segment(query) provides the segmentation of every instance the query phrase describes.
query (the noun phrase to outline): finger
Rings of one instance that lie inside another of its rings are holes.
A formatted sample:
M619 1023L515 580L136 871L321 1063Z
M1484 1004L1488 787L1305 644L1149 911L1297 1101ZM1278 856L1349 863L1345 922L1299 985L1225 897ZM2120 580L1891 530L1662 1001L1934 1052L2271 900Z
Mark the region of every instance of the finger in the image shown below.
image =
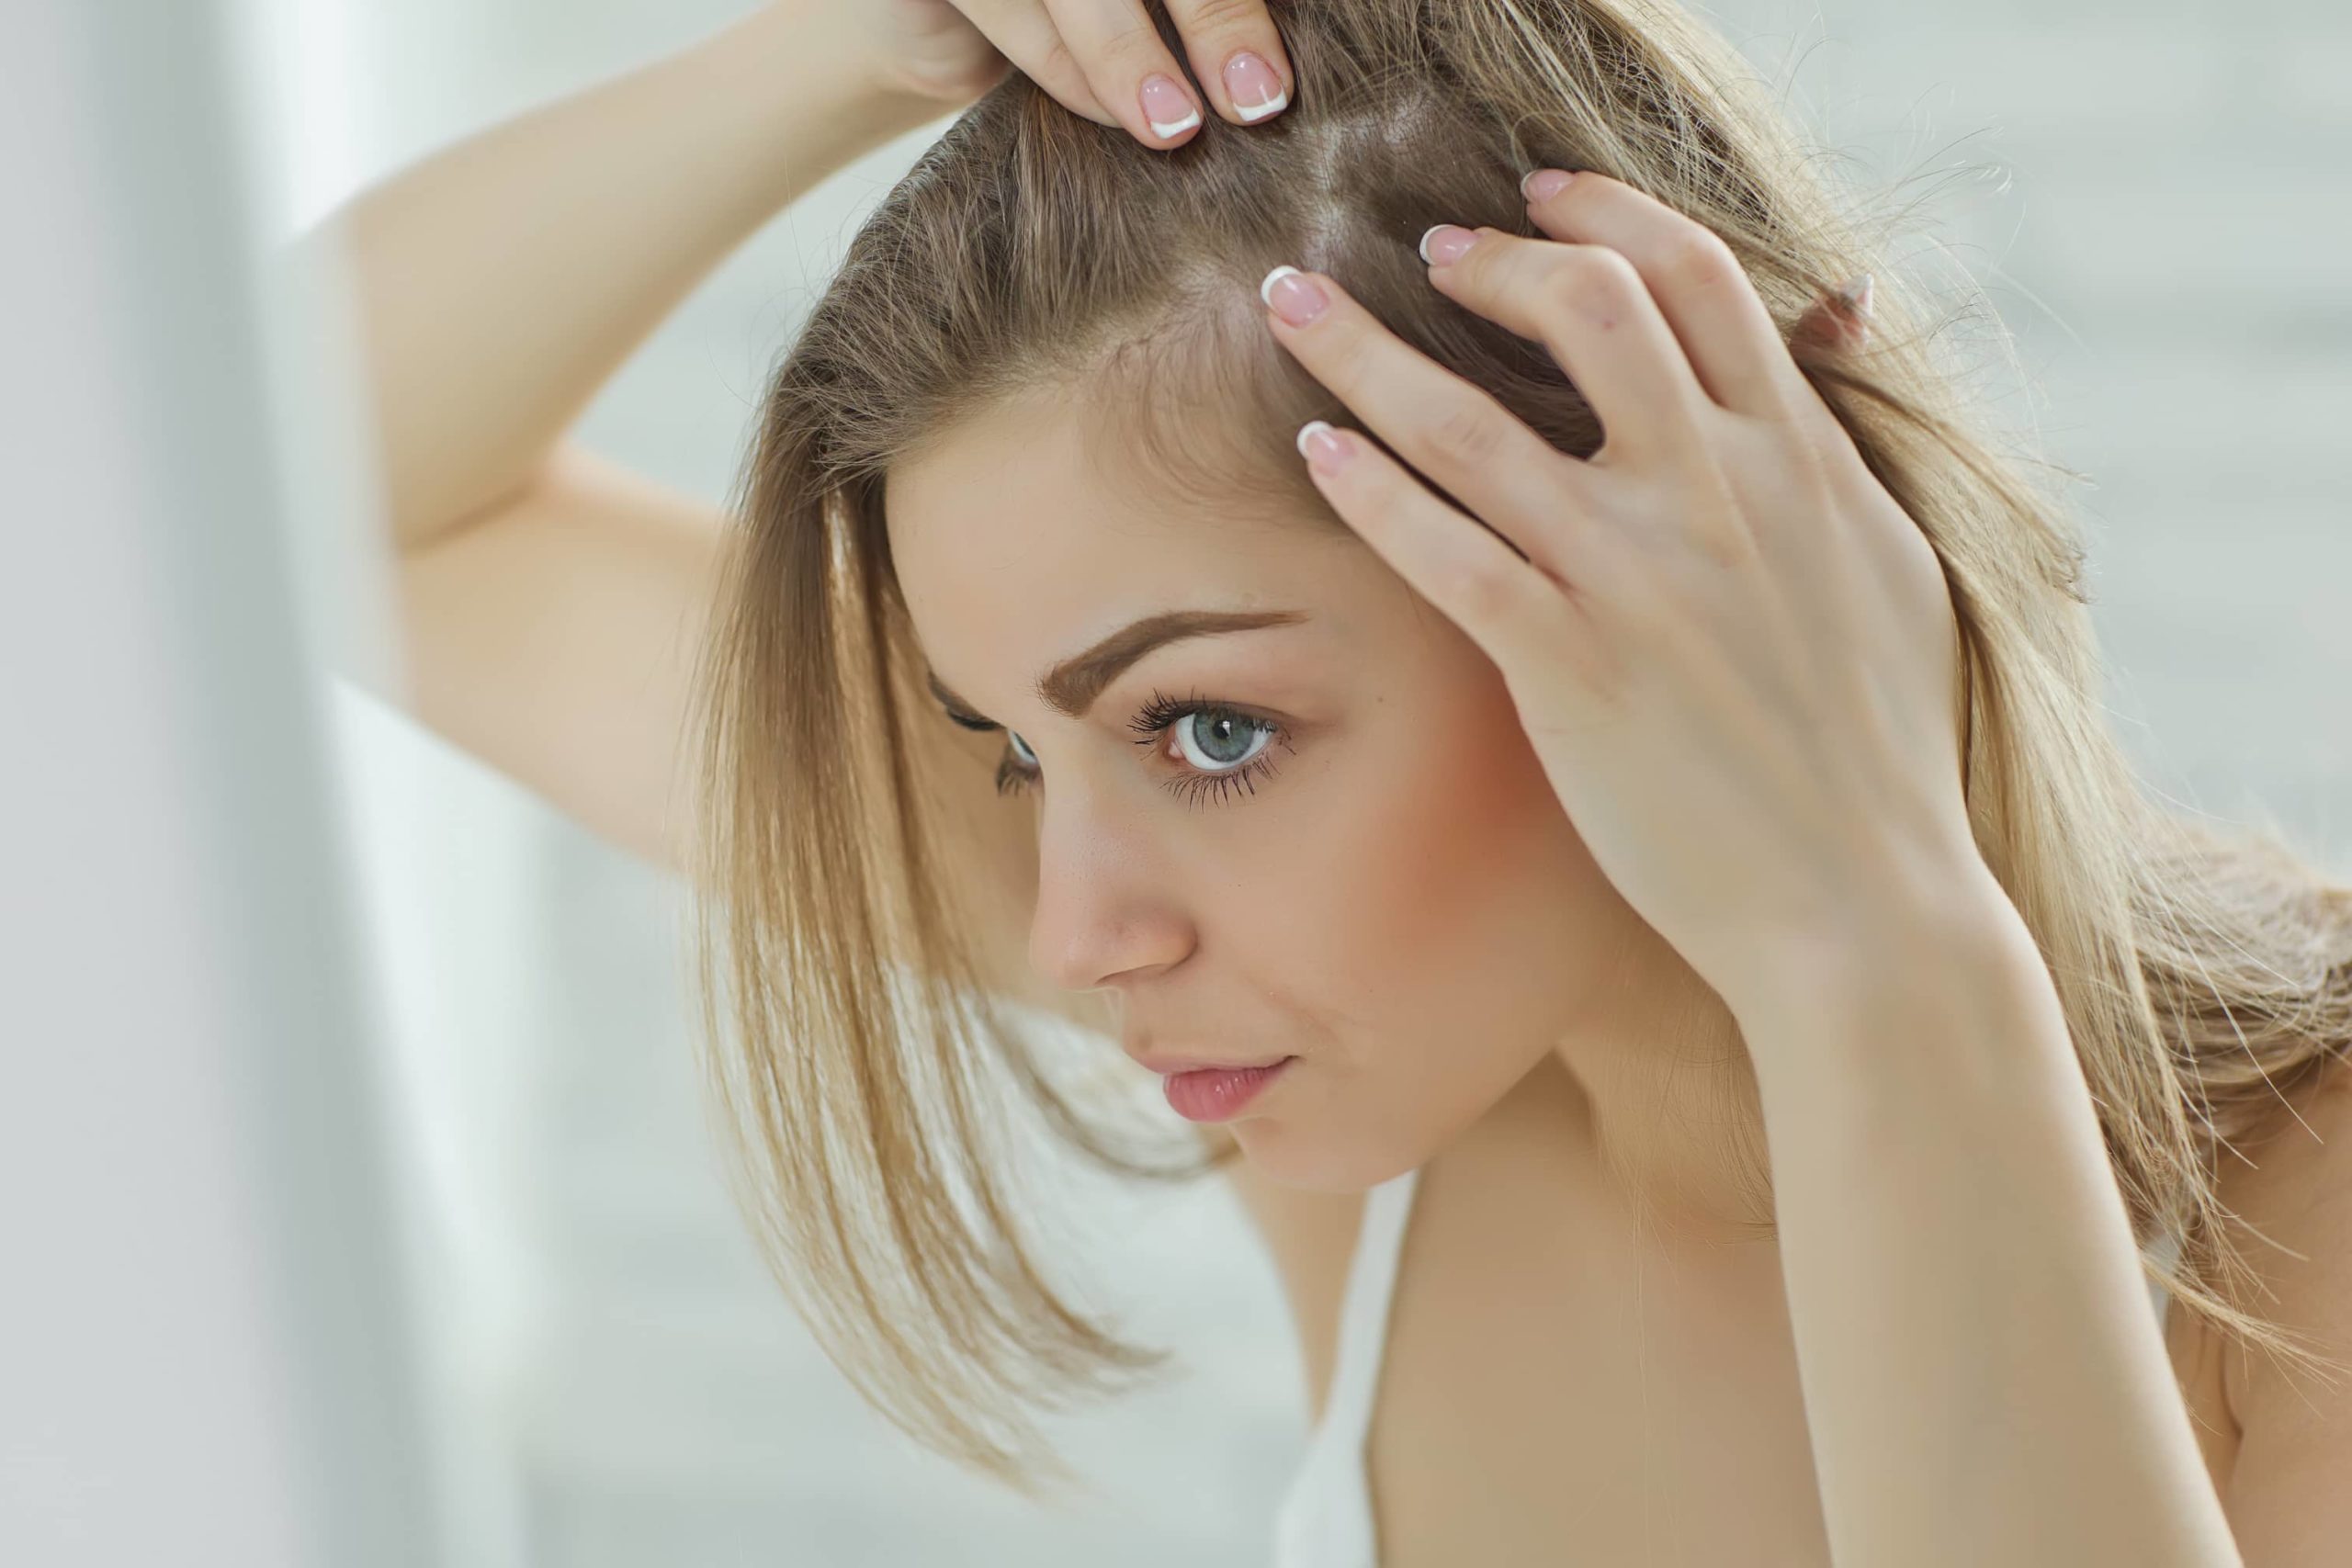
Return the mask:
M1231 122L1247 124L1268 118L1288 105L1294 79L1277 28L1261 0L1169 0L1169 8L1185 41L1193 74L1207 92L1219 115Z
M1123 122L1103 107L1080 64L1039 0L956 0L957 6L1010 62L1071 111L1107 127L1120 128Z
M1552 177L1565 171L1538 170L1522 182L1532 220L1553 239L1608 246L1630 261L1681 344L1689 364L1713 401L1733 412L1762 418L1780 417L1806 405L1808 389L1767 309L1727 244L1713 231L1633 186L1593 171L1578 171L1564 182Z
M1647 285L1629 258L1609 246L1530 239L1487 227L1474 231L1439 224L1422 237L1432 284L1455 301L1521 335L1543 343L1601 419L1607 448L1632 460L1669 459L1706 438L1704 419L1717 411Z
M1289 353L1408 464L1469 507L1510 543L1547 568L1567 575L1578 514L1590 514L1592 476L1584 462L1555 448L1482 389L1444 369L1402 341L1328 276L1283 265L1274 268L1260 285L1272 332Z
M1836 304L1831 297L1824 296L1804 312L1792 330L1790 339L1792 349L1806 348L1826 352L1837 351L1860 335L1855 326Z
M1157 148L1179 144L1196 133L1202 120L1199 99L1138 0L1046 0L1046 9L1100 100L1139 140Z
M1358 432L1338 429L1318 419L1302 426L1296 439L1313 481L1336 513L1407 582L1458 625L1507 676L1526 682L1566 662L1586 665L1591 629L1569 588L1521 557L1495 534L1431 494L1415 477Z
M1836 291L1823 295L1800 317L1791 333L1792 347L1807 347L1826 351L1851 351L1867 339L1871 277L1865 272Z

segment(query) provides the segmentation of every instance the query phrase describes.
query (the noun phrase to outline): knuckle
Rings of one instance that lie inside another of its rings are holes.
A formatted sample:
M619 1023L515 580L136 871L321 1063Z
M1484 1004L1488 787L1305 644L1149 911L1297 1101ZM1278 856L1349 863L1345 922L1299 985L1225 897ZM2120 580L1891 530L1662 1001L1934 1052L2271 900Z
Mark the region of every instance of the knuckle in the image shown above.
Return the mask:
M1082 63L1062 37L1057 32L1045 46L1033 73L1041 84L1086 84L1088 79Z
M1712 288L1728 284L1741 276L1738 261L1720 236L1694 221L1683 224L1676 239L1668 245L1659 263L1667 277L1688 287Z
M1367 385L1375 378L1377 368L1374 338L1360 327L1343 326L1340 322L1325 321L1314 324L1340 329L1327 332L1319 349L1320 364L1316 372L1317 378L1339 387L1352 388Z
M1543 282L1541 292L1546 302L1556 310L1579 318L1612 318L1622 313L1642 284L1630 261L1612 248L1597 245L1572 245L1557 257Z
M1466 471L1479 469L1491 463L1501 452L1502 424L1492 411L1476 399L1460 399L1425 427L1422 438L1426 455L1450 468Z
M1826 475L1837 475L1863 466L1863 460L1858 446L1843 423L1832 415L1804 420L1803 424L1806 444L1821 471Z
M1516 626L1526 615L1528 595L1523 567L1505 551L1464 551L1442 568L1442 589L1464 614L1483 626Z
M1825 480L1864 466L1861 452L1850 431L1834 412L1816 402L1816 406L1793 408L1780 423L1793 441L1796 453L1807 475Z
M1122 73L1133 73L1139 80L1156 71L1181 76L1181 72L1175 72L1157 28L1139 13L1111 26L1100 38L1096 52L1102 62L1115 66Z
M1216 39L1237 44L1252 41L1268 19L1264 0L1191 0L1177 7L1181 31L1189 39L1199 40Z
M1810 423L1816 432L1816 448L1834 461L1860 464L1863 462L1862 452L1851 428L1833 409L1816 400Z

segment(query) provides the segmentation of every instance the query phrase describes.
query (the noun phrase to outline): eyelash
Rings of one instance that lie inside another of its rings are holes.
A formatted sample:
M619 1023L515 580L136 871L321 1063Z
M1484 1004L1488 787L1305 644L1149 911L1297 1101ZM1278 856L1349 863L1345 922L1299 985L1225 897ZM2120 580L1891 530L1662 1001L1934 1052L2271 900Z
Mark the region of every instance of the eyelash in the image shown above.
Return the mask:
M1201 714L1231 719L1273 737L1267 747L1245 763L1219 773L1191 772L1167 782L1165 787L1196 804L1207 791L1216 790L1221 801L1238 788L1254 794L1256 783L1273 774L1272 751L1277 745L1289 750L1288 737L1282 726L1227 705L1192 694L1181 699L1170 699L1155 689L1152 699L1130 720L1128 728L1142 734L1136 746L1158 748L1161 736L1178 721ZM1036 785L1037 775L1015 765L1009 751L999 762L995 783L1000 795L1021 794Z

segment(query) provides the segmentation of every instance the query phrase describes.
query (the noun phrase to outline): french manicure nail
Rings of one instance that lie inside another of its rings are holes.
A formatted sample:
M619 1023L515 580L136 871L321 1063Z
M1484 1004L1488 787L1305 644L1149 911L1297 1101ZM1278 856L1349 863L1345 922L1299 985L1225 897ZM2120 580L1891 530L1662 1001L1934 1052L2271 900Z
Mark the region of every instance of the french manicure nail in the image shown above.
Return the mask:
M1349 456L1347 445L1335 434L1333 427L1327 422L1318 419L1308 421L1300 427L1295 437L1295 444L1311 467L1327 473L1335 470Z
M1448 265L1460 259L1480 237L1476 231L1456 225L1442 223L1425 231L1419 242L1419 252L1425 263L1433 265Z
M1163 138L1173 136L1201 123L1200 112L1188 94L1166 75L1156 73L1143 83L1140 92L1140 102L1146 118L1154 133Z
M1551 168L1532 171L1522 178L1521 185L1523 196L1529 202L1538 202L1549 199L1570 183L1573 172Z
M1231 57L1222 69L1223 80L1236 112L1246 122L1253 122L1276 113L1287 105L1287 95L1277 73L1266 61L1254 52L1243 51Z
M1261 280L1261 294L1267 306L1290 325L1305 326L1319 316L1329 304L1329 296L1316 281L1295 267L1285 265L1276 266Z

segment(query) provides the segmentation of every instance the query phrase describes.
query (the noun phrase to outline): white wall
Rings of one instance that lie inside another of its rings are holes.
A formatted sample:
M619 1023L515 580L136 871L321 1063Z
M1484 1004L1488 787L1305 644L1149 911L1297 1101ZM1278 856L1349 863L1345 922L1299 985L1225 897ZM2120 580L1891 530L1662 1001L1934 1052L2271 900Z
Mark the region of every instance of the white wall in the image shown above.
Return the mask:
M441 1543L412 1311L412 1174L377 1084L380 1065L328 775L319 691L278 531L294 495L282 447L303 437L275 360L218 8L201 0L142 6L19 0L0 18L0 1560L24 1564L381 1565L434 1562Z

